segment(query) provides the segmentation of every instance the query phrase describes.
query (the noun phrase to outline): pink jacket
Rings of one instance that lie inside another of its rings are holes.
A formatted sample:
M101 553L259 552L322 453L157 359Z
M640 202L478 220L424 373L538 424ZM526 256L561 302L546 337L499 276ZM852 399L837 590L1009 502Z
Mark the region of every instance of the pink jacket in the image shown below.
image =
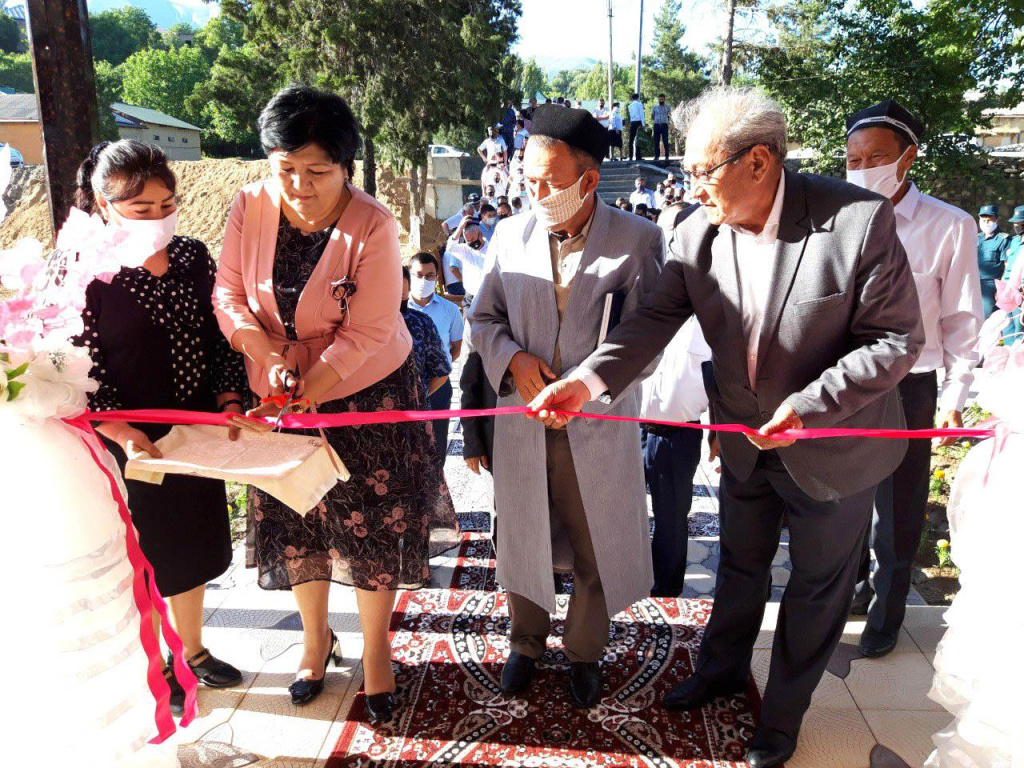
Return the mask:
M288 340L273 291L273 268L281 209L280 193L275 183L264 181L244 186L233 202L225 232L213 298L214 308L221 330L229 342L238 329L260 327L300 377L319 359L335 368L342 380L322 398L326 401L349 396L392 374L407 359L413 343L400 313L402 278L397 227L392 213L363 191L351 186L352 198L333 232L322 257L299 298L295 322L298 341ZM344 325L338 302L331 297L331 282L346 276L356 282L356 291L349 301L349 319ZM249 385L257 395L266 396L270 389L265 368L246 358Z

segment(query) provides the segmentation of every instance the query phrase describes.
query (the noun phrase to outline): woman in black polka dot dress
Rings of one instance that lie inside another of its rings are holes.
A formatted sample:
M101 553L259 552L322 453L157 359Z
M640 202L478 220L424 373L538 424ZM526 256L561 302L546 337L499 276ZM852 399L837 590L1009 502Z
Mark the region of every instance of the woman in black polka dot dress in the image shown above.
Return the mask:
M242 412L242 393L248 389L242 356L231 349L217 328L211 303L216 267L206 246L198 240L173 235L176 219L175 178L160 149L134 140L96 146L79 170L76 204L88 212L98 212L112 226L125 230L132 245L154 253L138 268L123 268L109 284L96 280L88 287L83 332L79 342L89 347L94 363L92 376L101 386L89 399L93 411L150 408ZM183 641L187 662L201 682L212 687L231 687L242 681L241 672L210 654L202 642L203 597L206 583L225 572L231 561L231 541L224 483L217 480L168 474L161 485L126 480L128 501L143 551L153 566L158 589L168 601L172 623ZM128 456L138 452L160 456L153 443L169 431L168 425L105 423L97 428L123 470ZM168 664L165 674L171 687L171 709L181 713L185 694Z

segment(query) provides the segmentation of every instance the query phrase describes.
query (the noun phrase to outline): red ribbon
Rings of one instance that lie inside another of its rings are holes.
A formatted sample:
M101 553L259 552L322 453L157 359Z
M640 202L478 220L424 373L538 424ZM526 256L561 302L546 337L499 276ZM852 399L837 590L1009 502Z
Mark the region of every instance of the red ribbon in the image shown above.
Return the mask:
M197 712L196 692L198 684L194 674L186 663L183 644L170 622L167 607L157 588L152 566L142 552L127 504L115 477L100 458L100 452L105 450L90 422L96 415L88 411L77 418L64 420L66 424L81 431L83 441L96 465L106 478L124 524L127 554L134 572L133 593L135 603L140 615L140 641L148 658L147 681L156 702L155 721L158 733L150 742L158 745L176 731L169 704L170 692L168 681L164 677L161 649L151 619L151 611L155 609L159 614L164 638L174 657L174 670L186 693L184 714L181 720L182 728L192 722Z
M404 411L400 410L319 414L290 414L282 416L279 426L295 429L333 428L391 423L417 422L456 418L469 418L528 414L532 410L526 406L506 406L486 409L464 409L421 411ZM812 439L849 437L900 439L959 438L989 438L996 434L996 428L871 429L841 428L786 429L771 435L775 439ZM231 414L170 410L143 409L139 410L88 412L82 417L95 422L123 421L138 423L228 425ZM741 424L699 424L595 413L571 413L552 411L563 415L596 420L643 423L759 436L758 430ZM276 419L267 419L267 423L276 423Z

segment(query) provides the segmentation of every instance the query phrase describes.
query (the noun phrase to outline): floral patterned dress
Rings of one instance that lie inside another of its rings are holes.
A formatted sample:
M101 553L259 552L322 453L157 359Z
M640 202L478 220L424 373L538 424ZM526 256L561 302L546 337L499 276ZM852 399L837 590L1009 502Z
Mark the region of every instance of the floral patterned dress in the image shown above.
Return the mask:
M421 587L430 582L429 559L457 545L459 536L457 519L439 463L434 458L435 447L430 423L368 425L327 430L327 438L352 474L350 480L334 487L317 507L303 517L260 490L250 487L247 539L247 565L258 568L258 584L265 589L286 589L310 581L332 581L368 590L389 590ZM273 275L276 300L289 338L295 339L295 312L301 292L327 245L331 229L306 234L281 217ZM395 372L358 393L318 405L319 413L425 409L425 402L412 354Z

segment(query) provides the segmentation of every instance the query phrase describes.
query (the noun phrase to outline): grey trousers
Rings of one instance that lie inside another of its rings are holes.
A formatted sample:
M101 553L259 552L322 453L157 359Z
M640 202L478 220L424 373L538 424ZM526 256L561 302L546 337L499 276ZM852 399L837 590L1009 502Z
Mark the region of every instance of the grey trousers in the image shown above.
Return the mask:
M815 501L797 486L775 451L764 451L747 481L740 481L723 465L721 484L721 554L713 609L701 646L695 672L709 681L738 684L749 677L752 654L771 588L771 564L779 544L784 511L788 518L792 572L782 599L762 707L762 723L796 739L812 695L842 635L852 598L863 542L867 535L876 485L837 501Z
M563 639L567 655L571 662L595 662L600 660L607 642L610 623L602 585L573 461L567 430L545 430L548 491L552 519L557 519L573 550L574 591L570 598ZM521 595L508 593L511 623L510 642L512 651L537 659L543 655L550 630L550 616L546 610Z

